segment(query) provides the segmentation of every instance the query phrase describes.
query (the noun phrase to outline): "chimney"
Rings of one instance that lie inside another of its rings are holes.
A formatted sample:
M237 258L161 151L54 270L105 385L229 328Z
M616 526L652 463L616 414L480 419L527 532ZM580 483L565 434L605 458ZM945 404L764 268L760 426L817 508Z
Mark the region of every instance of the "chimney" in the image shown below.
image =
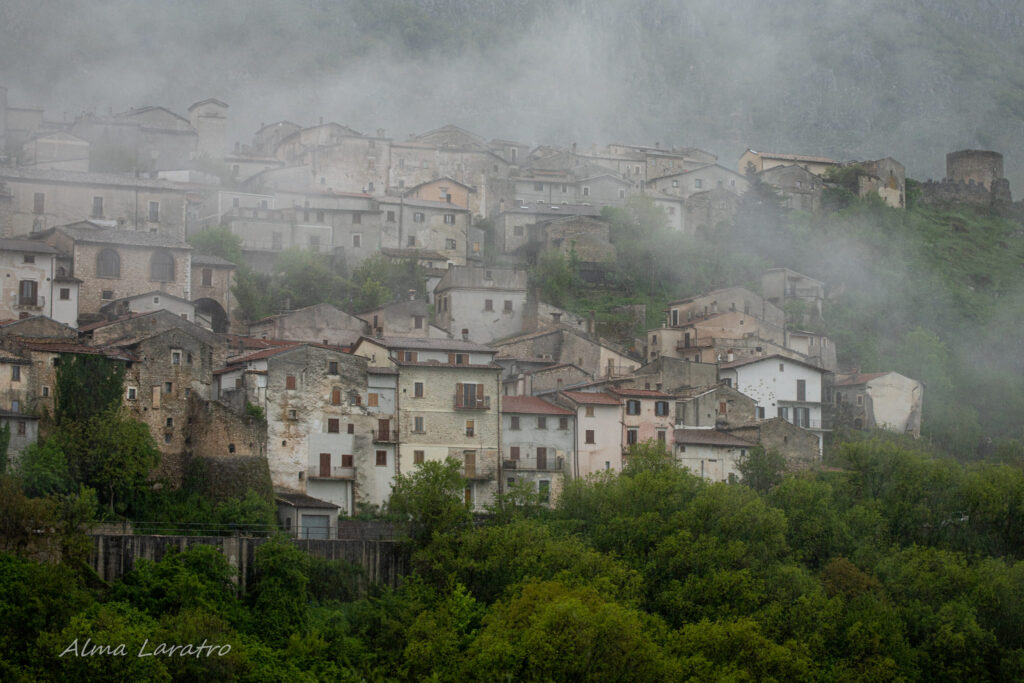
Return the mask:
M588 319L587 324L587 333L592 335L595 333L596 321L596 314L594 310L590 310Z

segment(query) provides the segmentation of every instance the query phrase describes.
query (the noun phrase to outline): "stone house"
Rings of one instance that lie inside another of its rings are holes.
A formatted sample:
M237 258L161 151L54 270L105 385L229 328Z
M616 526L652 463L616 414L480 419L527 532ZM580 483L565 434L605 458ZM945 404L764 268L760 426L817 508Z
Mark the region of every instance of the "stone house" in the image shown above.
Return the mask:
M685 212L687 205L686 201L679 197L668 195L662 192L656 191L648 191L647 196L653 201L654 205L662 209L666 217L666 224L669 230L676 232L682 232L687 229L688 225Z
M398 446L400 439L398 427L398 371L391 367L368 367L366 410L376 422L373 429L374 468L366 467L356 473L357 503L383 508L389 500L394 482L394 475L399 472Z
M559 326L496 341L492 345L502 357L520 359L534 359L573 364L596 379L604 379L629 376L641 366L641 362L620 347L608 341L566 326Z
M549 361L541 361L497 358L497 362L507 369L503 381L503 392L505 396L533 396L550 393L589 383L594 379L591 374L571 363L553 363Z
M836 375L834 385L834 397L836 405L837 421L844 426L856 429L884 429L919 437L923 396L923 383L894 372L873 373L845 373Z
M70 133L91 143L91 168L104 163L109 165L109 157L117 157L125 166L146 171L173 170L187 168L195 156L199 136L189 120L166 108L158 106L146 106L107 116L98 116L92 113L82 114L71 124Z
M906 196L906 189L905 182L906 178L905 167L901 163L890 157L877 160L861 162L857 165L865 172L858 176L858 197L865 198L872 195L877 195L889 206L893 208L905 208Z
M730 363L723 363L720 367L720 378L730 386L756 400L758 420L777 416L813 432L818 436L820 453L824 433L828 430L823 420L822 407L823 387L826 371L813 364L776 354L741 360Z
M364 337L354 346L354 353L367 358L370 367L397 370L396 410L398 435L398 471L407 474L426 461L442 461L450 457L463 464L463 475L469 480L465 501L478 510L491 503L501 488L500 436L501 408L501 367L493 363L495 350L469 341L386 337L379 339Z
M228 350L225 341L217 335L191 321L187 320L164 308L145 313L131 314L125 317L84 325L78 329L84 342L95 347L129 345L168 330L175 329L181 330L205 343L214 351L214 367L219 367L223 362Z
M690 428L717 428L722 429L756 422L758 413L755 399L725 384L714 384L707 386L692 387L675 392L676 398L676 424L681 427Z
M460 182L450 177L445 176L424 182L408 188L404 191L404 197L408 199L433 201L451 204L464 209L471 209L470 196L476 194L476 188Z
M552 505L556 502L564 484L564 477L571 472L574 455L576 436L574 412L536 397L525 396L503 398L502 405L502 452L504 483L508 488L517 483L526 483L540 495L543 503Z
M606 221L586 216L570 216L547 221L540 224L540 230L544 241L543 246L545 250L553 250L568 260L574 258L582 264L600 264L605 265L614 263L617 258L617 249L610 241L610 226Z
M495 220L494 232L500 250L505 254L513 253L529 244L542 242L544 238L538 226L542 223L559 218L574 216L584 216L595 217L600 216L600 209L590 204L555 204L535 202L531 203L501 205Z
M182 329L169 329L121 347L133 360L127 364L124 382L125 391L124 403L134 418L147 425L161 453L161 459L157 474L166 477L176 485L181 485L191 445L190 403L210 399L214 357L212 346Z
M759 444L767 450L776 450L784 456L788 470L793 471L814 467L820 463L819 438L814 432L797 426L782 418L777 417L742 425L725 427L724 430L736 437Z
M777 308L790 312L786 321L800 327L821 320L823 303L825 298L825 286L823 282L787 268L773 268L763 272L761 278L761 291L763 297ZM801 310L794 310L793 301L802 302L797 306Z
M627 452L630 446L652 440L664 443L671 453L673 441L672 433L675 423L674 399L672 395L656 390L639 389L620 386L608 389L607 393L621 400L622 407L622 434L621 442L623 451Z
M207 98L191 105L188 109L190 125L197 133L196 150L198 156L214 159L223 159L230 149L228 138L228 111L229 105L215 98Z
M67 325L77 326L79 289L81 282L68 274L68 268L58 259L59 253L54 247L36 240L20 239L0 239L0 321L42 315Z
M324 540L337 538L338 526L339 505L301 493L285 490L275 490L274 496L277 507L277 517L279 525L288 534L300 539Z
M716 163L688 170L684 170L650 180L646 184L646 189L650 191L659 192L670 196L679 197L685 200L697 193L714 189L722 189L737 195L745 193L749 186L749 182L743 174L738 174Z
M35 134L21 146L19 166L63 171L84 172L89 171L89 142L63 131L48 131Z
M470 340L479 343L486 343L520 333L523 329L527 297L527 274L525 270L502 268L490 268L473 266L451 266L434 289L437 326L446 330L454 337Z
M34 405L31 376L33 365L29 359L5 350L0 350L0 426L6 425L9 429L10 439L8 446L8 456L13 459L17 457L25 447L37 441L39 416L30 411L30 407Z
M727 287L696 296L669 302L667 312L667 325L673 327L723 313L740 311L780 328L784 325L784 314L780 308L744 287Z
M48 244L73 263L72 275L82 281L79 290L79 314L95 314L107 302L156 290L190 301L190 245L177 238L154 232L140 232L118 229L90 221L83 222L57 227L32 235L36 239Z
M448 332L430 322L430 312L428 303L421 299L409 299L391 303L374 310L364 313L359 316L367 325L371 333L376 336L448 338Z
M623 463L623 446L622 405L620 399L608 393L598 392L570 391L566 390L552 396L553 401L574 413L576 428L575 456L570 469L573 478L585 477L604 471L621 471Z
M693 362L692 360L667 356L659 356L638 369L624 380L621 386L657 390L675 394L684 389L695 387L705 387L716 384L718 380L718 364Z
M360 469L371 482L377 479L376 467L394 472L395 460L378 462L373 443L377 422L365 406L368 387L366 359L320 344L297 344L258 351L229 359L228 364L215 372L215 392L218 399L241 412L248 403L261 407L267 423L267 458L274 489L304 493L335 504L346 514L353 514L357 500Z
M737 212L741 197L731 190L719 188L712 189L691 194L685 201L683 209L683 225L682 230L687 234L705 237L709 237L724 224L731 224Z
M813 213L817 213L821 208L821 199L824 186L822 178L800 165L783 165L769 168L757 174L758 179L763 183L771 187L780 197L785 208Z
M380 209L382 216L381 247L422 250L441 254L448 264L466 265L470 246L469 241L470 211L449 203L416 199L394 198L380 198Z
M349 314L329 304L321 303L263 319L249 324L249 335L256 338L275 340L320 343L339 346L350 346L368 331L365 321Z
M755 316L736 311L696 317L691 322L683 322L675 326L648 331L648 356L653 359L662 356L672 356L705 363L725 361L744 355L741 350L751 349L755 355L765 353L766 349L785 353L782 343L785 338L785 329L764 322Z
M372 194L385 192L388 180L388 171L391 161L391 141L381 136L369 136L337 123L328 123L295 131L279 143L275 155L289 165L284 169L267 171L264 175L269 182L278 187L299 190L320 186L334 191Z
M236 300L232 291L235 282L234 277L236 265L230 261L215 256L193 253L191 257L191 275L190 290L197 316L207 321L213 332L227 333L240 317Z
M788 329L786 333L786 348L799 354L811 362L833 373L838 367L835 345L830 337L822 333L804 330Z
M756 443L738 437L729 432L716 429L678 429L674 432L676 461L696 475L713 482L734 482L742 478L737 466L751 449L755 447Z
M830 169L838 166L838 161L825 157L778 153L758 152L748 148L741 156L738 163L738 172L745 176L751 169L754 174L780 166L797 165L820 177Z
M87 173L37 168L0 168L0 183L6 184L13 197L12 213L9 225L0 226L5 237L43 231L54 227L88 219L111 221L110 226L138 232L157 233L179 240L184 239L188 186L179 183L107 173Z

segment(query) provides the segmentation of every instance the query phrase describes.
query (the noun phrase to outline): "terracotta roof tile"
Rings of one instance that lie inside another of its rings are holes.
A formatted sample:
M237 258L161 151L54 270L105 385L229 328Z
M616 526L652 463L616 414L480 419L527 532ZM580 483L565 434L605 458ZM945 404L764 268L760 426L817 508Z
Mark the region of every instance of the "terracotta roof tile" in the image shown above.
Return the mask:
M516 413L562 415L574 415L573 411L554 405L540 398L532 396L506 396L502 398L502 413Z
M715 429L677 429L674 433L674 442L683 444L729 446L745 448L754 447L754 443Z
M584 404L621 405L621 400L606 393L593 392L563 391L562 394L577 403Z

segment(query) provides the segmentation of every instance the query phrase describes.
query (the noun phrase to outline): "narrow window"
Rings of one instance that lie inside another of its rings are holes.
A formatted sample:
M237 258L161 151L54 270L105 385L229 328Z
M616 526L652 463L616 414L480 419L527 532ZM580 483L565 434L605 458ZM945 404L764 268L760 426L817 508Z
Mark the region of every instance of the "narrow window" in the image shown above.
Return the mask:
M474 436L475 424L474 420L467 420L465 426L465 435L469 437Z
M510 300L505 300L504 303L504 312L509 313L513 312L513 302Z
M160 205L158 201L150 201L148 204L148 218L149 222L159 222L160 218Z
M491 299L485 299L484 304L484 310L487 311L493 311L493 300Z
M103 196L94 196L92 199L92 209L91 218L103 218Z
M546 430L546 417L542 416L537 416L537 429L542 430Z
M585 430L585 444L595 444L595 430Z
M341 390L338 388L333 388L331 392L331 405L341 405Z
M208 268L204 268L202 271L202 286L208 287L212 286L212 269Z
M361 233L356 233L352 235L352 248L361 248Z
M376 450L376 466L382 467L387 465L387 450Z
M510 449L510 459L515 460L520 460L520 446L511 446Z
M296 380L295 376L289 375L286 378L286 390L296 390Z
M414 397L418 398L422 398L424 395L424 382L414 382Z
M33 209L33 213L38 214L43 214L45 205L45 197L44 193L36 192L34 195Z
M515 431L520 430L520 416L510 416L510 430Z
M17 435L22 436L26 436L26 422L20 420L17 424Z
M352 423L348 423L347 426L347 433L350 434L354 434L355 429L355 425Z
M559 430L563 430L563 431L568 429L568 417L559 417Z
M628 445L632 445L638 443L638 430L635 428L628 428L627 431L627 438L626 440Z
M13 365L11 368L11 382L17 382L21 380L21 367L17 365Z
M328 374L335 375L339 374L338 371L338 361L328 361Z
M424 417L414 417L414 433L425 433L424 426Z

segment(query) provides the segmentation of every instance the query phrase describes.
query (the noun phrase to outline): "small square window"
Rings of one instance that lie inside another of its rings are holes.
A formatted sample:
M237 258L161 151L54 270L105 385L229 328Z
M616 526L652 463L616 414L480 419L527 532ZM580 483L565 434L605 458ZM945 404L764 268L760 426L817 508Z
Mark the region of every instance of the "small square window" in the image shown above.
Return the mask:
M347 433L350 434L354 434L355 429L355 425L352 423L348 423L347 426Z
M592 406L586 406L585 409L585 417L594 417L595 415L594 407Z
M297 420L297 410L295 409L289 409L288 412L288 419L291 420Z
M387 466L387 450L376 450L376 466L381 467Z
M328 418L327 433L340 433L340 420L337 418ZM290 415L295 411L289 411Z
M537 416L537 430L547 430L546 423L546 417L542 416Z
M136 400L137 396L137 389L134 387L128 387L126 396L128 400Z
M111 300L114 298L114 294L112 290L103 290L101 293L101 298L104 300Z
M70 295L70 288L59 288L59 300L70 300L71 296Z
M286 378L286 390L296 390L296 380L295 376L288 375Z
M165 421L165 427L169 428L173 428L174 421L173 417L167 417Z
M173 383L171 382L165 382L163 385L163 393L168 394L172 393L173 391Z
M421 450L413 450L413 464L419 465L424 463L425 451Z
M42 397L46 398L50 396L50 387L48 386L42 386L41 391L42 389Z
M510 431L516 431L520 430L520 416L510 416Z

